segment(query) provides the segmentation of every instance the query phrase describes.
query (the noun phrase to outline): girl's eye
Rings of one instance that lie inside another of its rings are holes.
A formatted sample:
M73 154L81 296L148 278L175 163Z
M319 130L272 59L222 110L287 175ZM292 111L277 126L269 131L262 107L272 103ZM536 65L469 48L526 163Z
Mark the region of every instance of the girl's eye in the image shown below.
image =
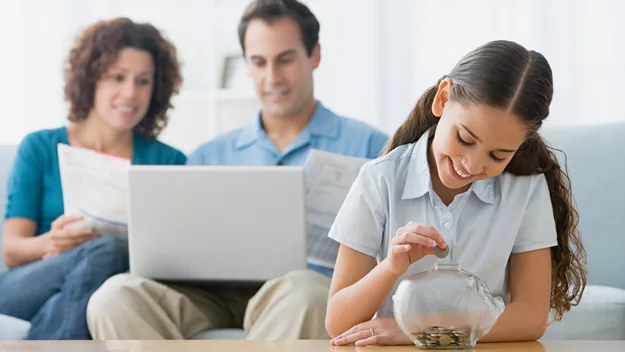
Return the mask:
M457 135L457 139L460 144L464 146L470 146L474 143L471 142L468 142L461 137L459 132ZM490 153L490 157L497 163L501 163L505 162L506 159L504 158L499 158L492 153Z
M490 156L495 162L500 163L502 163L507 159L503 158L499 158L495 156L495 155L491 153Z
M460 144L466 146L470 146L472 143L466 141L461 137L459 133L457 135L457 139Z

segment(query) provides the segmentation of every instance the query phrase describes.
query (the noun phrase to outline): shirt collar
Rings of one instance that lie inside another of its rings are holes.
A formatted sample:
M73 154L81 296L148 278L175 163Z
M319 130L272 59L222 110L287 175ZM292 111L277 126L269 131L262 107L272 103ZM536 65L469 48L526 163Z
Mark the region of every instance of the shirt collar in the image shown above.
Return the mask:
M431 181L431 175L429 170L428 155L429 141L432 129L430 129L423 134L416 143L412 152L402 196L402 199L413 199L421 197L427 193L433 192ZM492 177L487 179L474 182L470 187L470 191L474 193L482 201L489 204L495 204L496 199L495 190L495 178Z
M402 196L402 199L411 199L418 198L428 193L431 188L431 180L427 156L430 131L428 130L421 136L414 146L410 158L410 162Z
M330 138L338 138L340 134L340 120L338 116L328 109L317 100L317 105L310 121L305 130L312 135L320 136Z
M305 129L302 131L300 136L307 142L311 135L320 136L330 138L338 138L340 134L340 120L338 116L324 106L321 102L317 101L316 107L312 117ZM254 122L243 128L243 129L236 142L235 146L238 150L244 148L256 142L260 138L267 136L262 126L261 117L261 112L257 112Z
M475 182L472 184L471 189L482 202L490 204L495 204L498 198L495 193L495 185L496 177L492 177L486 179Z

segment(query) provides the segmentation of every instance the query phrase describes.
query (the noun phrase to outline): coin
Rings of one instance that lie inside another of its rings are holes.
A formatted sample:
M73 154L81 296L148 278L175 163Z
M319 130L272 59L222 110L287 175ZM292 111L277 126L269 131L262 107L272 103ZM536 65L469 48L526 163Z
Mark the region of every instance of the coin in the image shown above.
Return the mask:
M448 335L444 334L440 336L439 341L440 345L445 346L449 345L452 341L451 337Z
M443 249L438 246L437 246L433 249L433 253L436 257L441 258L446 258L449 253L449 247L448 245Z

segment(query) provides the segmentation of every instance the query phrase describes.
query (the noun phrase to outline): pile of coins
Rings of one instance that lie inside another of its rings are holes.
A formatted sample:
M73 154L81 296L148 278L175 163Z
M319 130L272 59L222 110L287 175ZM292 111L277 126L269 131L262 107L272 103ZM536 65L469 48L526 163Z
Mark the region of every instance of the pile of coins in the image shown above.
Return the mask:
M457 328L453 327L444 328L436 326L432 326L423 331L415 332L410 335L418 342L418 344L422 347L434 349L469 349L474 347L471 340L472 328L468 327Z

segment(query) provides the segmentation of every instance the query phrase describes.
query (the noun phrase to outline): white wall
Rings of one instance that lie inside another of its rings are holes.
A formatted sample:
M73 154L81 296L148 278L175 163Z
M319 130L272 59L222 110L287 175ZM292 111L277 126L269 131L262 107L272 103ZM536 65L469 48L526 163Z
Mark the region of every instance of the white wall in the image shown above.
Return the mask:
M463 54L485 41L500 38L513 39L544 53L553 66L556 89L550 123L591 123L625 119L625 114L620 111L620 84L625 78L625 42L618 36L625 32L625 26L619 16L625 13L625 2L617 0L508 0L504 1L492 0L306 0L321 22L322 63L316 74L316 95L328 106L338 112L370 123L391 133L403 120L422 91L447 72ZM7 54L0 55L0 68L6 81L0 88L3 110L0 116L0 143L17 143L28 131L65 124L67 110L62 98L62 66L73 39L83 28L98 19L122 15L141 21L151 21L175 42L183 63L184 82L182 94L174 100L176 108L161 139L187 151L225 129L233 128L249 121L258 105L249 86L232 91L220 91L219 82L222 55L239 52L236 25L247 0L8 0L0 2L0 39Z
M0 114L0 143L14 143L25 131L23 112L25 104L24 98L25 86L23 77L25 56L24 37L24 32L20 26L22 17L21 7L19 3L15 1L9 2L0 2L0 42L2 42L7 54L0 56L0 76L5 79L3 84L0 84L0 105L3 106L3 110ZM16 23L19 27L15 28Z
M252 119L258 105L249 85L247 90L239 92L223 92L219 90L221 56L240 52L237 35L237 22L248 0L100 0L94 1L72 0L26 0L19 3L15 1L0 4L0 13L8 14L7 9L20 12L19 16L8 18L8 22L21 26L16 30L3 29L3 36L12 39L17 57L2 59L2 66L13 66L11 79L18 83L1 95L9 101L17 102L10 109L15 122L3 117L0 124L5 133L0 134L0 143L16 143L24 133L40 128L50 127L65 123L66 105L62 99L62 66L74 37L85 27L100 18L127 16L138 21L150 21L162 30L176 45L183 63L184 82L182 92L174 101L175 109L162 139L188 152L204 141L227 129L234 128ZM317 97L338 112L379 126L377 40L380 32L376 25L378 0L345 0L338 3L325 0L306 1L321 21L322 64L315 74ZM355 10L359 13L347 27L344 16Z
M625 30L622 18L625 13L625 2L617 0L588 1L584 0L474 0L470 1L454 0L394 0L386 3L382 18L387 48L384 52L384 66L387 71L384 91L389 92L382 100L384 109L391 117L384 126L389 130L397 128L422 92L451 70L453 66L464 54L483 43L496 39L508 39L517 41L527 47L543 53L551 64L554 76L555 93L548 124L580 124L625 120L625 114L620 108L621 84L625 78L625 41L621 37Z

